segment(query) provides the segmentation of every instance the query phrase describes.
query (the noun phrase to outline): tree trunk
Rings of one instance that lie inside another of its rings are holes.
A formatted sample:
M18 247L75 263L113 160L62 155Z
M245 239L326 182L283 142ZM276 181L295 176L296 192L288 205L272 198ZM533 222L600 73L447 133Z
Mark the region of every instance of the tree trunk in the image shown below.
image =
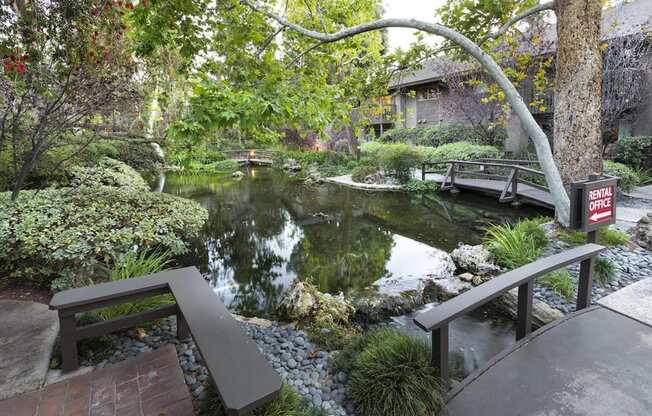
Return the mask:
M565 187L568 191L571 181L586 179L590 173L602 173L601 130L602 66L602 55L599 47L600 37L601 9L601 0L557 0L557 34L558 42L556 62L554 128L554 156Z

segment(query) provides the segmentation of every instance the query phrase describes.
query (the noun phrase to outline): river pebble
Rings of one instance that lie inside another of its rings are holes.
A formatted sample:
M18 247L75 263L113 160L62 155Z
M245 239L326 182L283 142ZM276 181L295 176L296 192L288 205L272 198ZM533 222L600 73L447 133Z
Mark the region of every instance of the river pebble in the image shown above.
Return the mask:
M318 348L308 340L306 333L291 326L279 326L276 322L268 327L242 322L241 327L256 343L259 349L286 384L292 387L310 403L325 410L327 415L340 416L354 415L352 406L346 399L346 374L341 372L333 374L331 370L332 358L331 354ZM148 335L140 340L134 330L130 330L116 338L117 347L110 358L98 363L82 362L82 365L93 366L100 368L157 348L166 344L175 344L180 365L184 373L184 377L189 390L197 401L206 398L205 386L209 379L208 370L202 365L203 361L192 339L179 341L176 337L176 316L161 321L159 325L153 327L148 330Z
M599 299L642 279L652 276L652 252L642 249L634 249L624 246L620 246L606 249L600 256L611 260L616 269L616 277L604 287L594 281L592 289L592 304L596 304ZM537 283L534 290L535 297L546 302L563 313L567 314L575 311L575 299L569 302L553 290ZM552 241L550 246L545 250L544 257L553 254L569 249L570 245L562 240ZM570 274L577 280L579 273L579 263L566 267Z

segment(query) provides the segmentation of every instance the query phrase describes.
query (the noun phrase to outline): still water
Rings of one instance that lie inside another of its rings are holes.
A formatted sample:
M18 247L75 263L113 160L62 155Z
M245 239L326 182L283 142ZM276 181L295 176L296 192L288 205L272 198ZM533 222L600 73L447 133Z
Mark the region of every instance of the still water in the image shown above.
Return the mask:
M350 294L367 289L381 278L406 279L422 277L439 269L442 250L450 251L460 243L477 244L481 237L481 228L490 223L514 220L539 213L529 208L516 209L498 203L495 198L463 193L455 197L444 195L415 195L395 192L371 193L328 184L307 186L271 169L254 167L246 170L244 179L236 180L228 176L187 176L167 174L158 185L164 192L196 200L209 211L209 220L201 234L192 244L190 252L179 260L184 265L195 265L209 279L214 289L230 310L245 315L266 316L273 311L286 288L296 279L311 280L322 292ZM492 342L502 345L502 338L511 338L511 324L499 325L497 330L481 318L471 318L464 322L463 332L475 332L480 337L498 335ZM452 327L454 339L459 331Z

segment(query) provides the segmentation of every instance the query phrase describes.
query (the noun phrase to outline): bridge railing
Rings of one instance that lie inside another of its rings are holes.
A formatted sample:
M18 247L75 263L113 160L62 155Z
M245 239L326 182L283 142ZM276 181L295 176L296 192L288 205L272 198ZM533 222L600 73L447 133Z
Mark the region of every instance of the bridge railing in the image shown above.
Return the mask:
M597 244L586 244L539 260L498 276L487 282L453 298L417 316L413 321L425 331L431 332L432 342L432 365L438 369L439 376L443 384L448 384L449 324L453 320L482 306L510 290L518 286L516 340L520 340L532 332L532 312L534 283L536 278L574 263L580 262L576 309L580 310L589 306L591 302L591 294L595 257L606 248Z
M437 162L425 162L422 166L422 180L426 181L426 175L432 173L439 173L439 170L428 170L429 167L444 165L448 165L444 179L441 185L441 190L450 190L455 189L455 180L460 176L497 180L506 182L499 199L501 203L515 201L518 196L518 187L519 183L528 185L537 189L548 191L545 180L545 174L541 171L528 167L539 163L535 161L507 159L479 159L472 161L453 160Z
M222 150L221 152L225 154L228 158L238 160L270 160L274 159L275 151L264 149L238 149L236 150Z

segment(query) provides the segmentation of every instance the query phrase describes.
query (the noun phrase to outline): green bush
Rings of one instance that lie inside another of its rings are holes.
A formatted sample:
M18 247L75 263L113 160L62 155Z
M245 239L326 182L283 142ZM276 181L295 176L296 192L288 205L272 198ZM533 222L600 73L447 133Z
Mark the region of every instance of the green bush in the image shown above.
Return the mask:
M421 164L422 159L415 147L406 144L398 143L397 144L385 145L378 153L378 159L383 170L387 173L396 177L401 182L407 182L412 176L412 170Z
M491 146L474 144L467 142L458 142L456 143L446 144L433 149L433 148L422 147L418 148L422 156L425 160L434 161L461 160L471 160L483 158L500 158L501 152L498 148Z
M614 247L625 244L629 242L629 237L627 234L617 230L608 228L598 230L598 236L597 240L599 244L610 247ZM560 229L558 234L561 239L573 245L579 245L586 244L587 240L587 236L585 232L573 230Z
M529 263L535 260L539 257L541 250L548 242L547 238L543 232L538 226L537 222L544 220L528 220L514 226L506 225L494 225L487 228L484 243L488 249L494 256L498 265L511 269L519 267Z
M111 281L116 281L147 276L162 271L170 263L172 255L169 251L159 253L142 251L138 253L134 251L130 251L116 260L108 280ZM166 294L114 305L93 311L92 314L101 320L109 320L137 313L162 307L174 303L173 295Z
M352 344L347 351L343 352L349 360L346 364L340 361L339 368L348 368L348 394L358 413L363 416L402 416L406 415L421 416L435 414L442 408L444 401L439 382L430 361L430 345L400 332L389 330L381 330L371 334ZM344 361L342 354L337 360Z
M294 390L286 384L283 384L277 398L273 401L253 411L253 416L326 416L325 411L313 407ZM207 389L207 398L200 403L198 411L198 416L226 416L223 407L215 388L210 384Z
M89 186L93 187L98 186L106 186L135 191L148 191L149 187L147 184L136 170L122 162L105 157L99 160L96 166L89 167L83 166L76 166L71 168L69 172L69 180L70 186L74 187Z
M616 268L613 262L607 258L601 257L597 257L595 264L595 280L600 286L605 286L609 283L615 279L617 273Z
M539 279L539 283L551 289L561 296L565 298L565 300L570 302L573 298L575 294L576 285L575 281L566 269L560 269L562 270L557 270L546 275Z
M610 161L604 161L603 171L606 175L618 177L618 188L623 191L630 191L641 183L640 178L635 171L624 164Z
M615 160L630 167L640 169L652 169L652 136L642 136L640 137L630 137L624 138L618 141L616 147L616 153Z
M544 248L548 245L549 241L544 231L540 226L553 220L550 218L541 216L531 219L527 219L519 221L516 226L519 229L525 232L533 241L534 245L538 248Z
M492 127L488 126L484 128L467 125L444 125L440 126L423 128L396 128L389 130L378 139L384 143L408 143L421 146L427 146L436 147L441 145L463 141L479 144L498 146L502 145L507 136L506 130L501 126Z
M30 279L48 286L53 278L59 278L74 286L75 279L94 277L115 259L131 251L133 247L169 249L174 255L184 253L188 249L184 240L193 236L198 232L207 219L207 211L196 202L166 194L103 186L84 186L77 188L49 188L38 191L23 191L16 202L11 202L9 193L0 193L0 275L16 278Z
M370 175L376 174L379 168L372 166L360 166L353 169L351 174L353 182L364 182L365 178Z
M425 181L414 179L407 182L404 187L408 192L415 192L420 193L431 192L439 190L440 186L439 182L431 181Z

